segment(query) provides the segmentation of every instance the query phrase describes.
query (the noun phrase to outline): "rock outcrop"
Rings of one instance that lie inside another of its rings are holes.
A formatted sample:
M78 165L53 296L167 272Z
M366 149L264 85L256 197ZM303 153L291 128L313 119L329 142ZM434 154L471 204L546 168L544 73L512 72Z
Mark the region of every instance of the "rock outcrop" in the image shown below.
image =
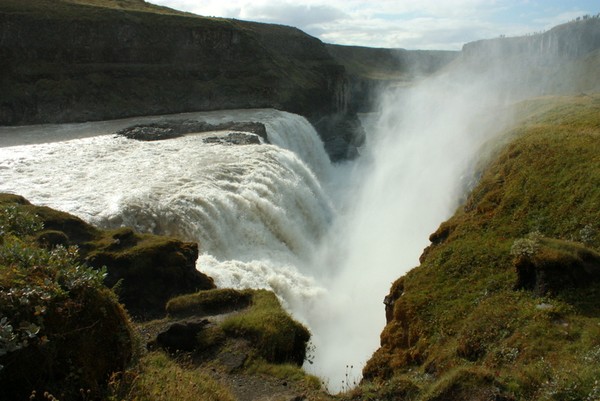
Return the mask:
M518 276L515 288L533 291L536 295L541 296L557 294L566 288L584 288L600 280L600 254L580 243L544 238L529 238L516 240L513 246L515 257L513 262ZM519 250L519 245L525 246Z
M110 287L116 286L120 301L124 303L128 310L134 317L144 319L165 314L165 306L169 299L177 295L214 288L213 279L197 271L195 263L198 256L198 244L185 242L174 238L137 233L128 228L104 231L96 228L72 215L46 207L32 205L24 198L16 195L2 194L0 198L0 204L15 204L40 218L44 225L44 229L36 234L37 242L49 248L59 245L66 246L77 246L82 260L96 268L107 267L106 285Z
M200 133L216 131L234 131L225 136L209 137L205 142L219 142L221 141L233 144L257 144L261 142L260 137L264 143L269 143L267 133L264 124L256 122L232 122L217 124L210 124L202 121L188 120L182 121L174 121L141 125L137 125L125 128L117 132L116 134L132 139L144 141L151 141L175 138L191 133L195 134ZM215 138L219 140L210 140L209 138Z

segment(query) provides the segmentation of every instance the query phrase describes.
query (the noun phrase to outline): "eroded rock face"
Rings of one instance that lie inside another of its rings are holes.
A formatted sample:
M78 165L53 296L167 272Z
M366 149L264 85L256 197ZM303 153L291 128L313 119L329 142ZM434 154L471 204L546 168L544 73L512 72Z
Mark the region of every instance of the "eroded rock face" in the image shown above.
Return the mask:
M119 10L90 5L83 6L66 2L49 5L53 12L49 14L42 1L21 6L13 4L0 5L0 67L3 90L0 96L0 125L100 120L143 115L169 114L182 112L248 108L275 108L314 118L347 111L346 76L344 68L333 59L322 42L293 27L229 20L204 18L197 16L165 15L160 13Z
M107 266L108 270L106 284L111 287L122 281L120 285L119 296L133 317L144 319L159 316L165 313L164 308L169 299L177 295L213 288L214 284L211 278L197 271L195 264L198 254L198 244L183 242L173 238L137 234L129 229L123 229L112 235L113 241L106 245L101 245L87 255L87 260L90 265L97 267Z

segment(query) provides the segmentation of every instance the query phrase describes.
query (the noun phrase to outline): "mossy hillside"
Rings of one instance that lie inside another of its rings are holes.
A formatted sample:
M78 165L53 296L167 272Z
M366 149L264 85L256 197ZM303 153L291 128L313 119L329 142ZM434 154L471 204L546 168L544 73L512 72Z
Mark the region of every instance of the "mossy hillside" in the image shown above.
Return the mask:
M198 246L194 243L189 243L170 237L136 233L127 227L121 229L105 231L101 237L92 243L90 251L86 253L86 260L93 266L99 268L103 266L109 266L106 284L110 286L119 285L119 296L134 316L145 319L163 315L165 306L170 298L185 293L214 288L213 279L197 271L195 263L198 256Z
M511 139L488 166L464 205L431 236L432 244L422 256L421 264L395 283L390 295L394 302L388 312L388 323L381 336L382 345L364 369L365 380L384 390L388 380L394 380L402 388L419 389L413 399L423 400L460 399L578 400L597 399L600 392L600 286L597 275L583 284L568 282L546 293L517 288L519 278L515 264L521 253L530 251L523 244L535 237L540 243L532 250L540 265L552 265L556 260L567 269L584 269L575 256L582 250L597 257L600 246L600 95L591 96L542 98L519 103L519 124L508 134ZM477 387L481 397L467 389Z
M95 398L104 394L109 376L114 372L124 369L133 357L135 340L129 319L113 293L103 285L104 271L97 271L81 264L75 248L56 247L51 250L39 247L34 235L43 227L42 221L36 216L12 204L0 204L0 394L2 399L41 399L46 391L63 400L79 400L82 394Z

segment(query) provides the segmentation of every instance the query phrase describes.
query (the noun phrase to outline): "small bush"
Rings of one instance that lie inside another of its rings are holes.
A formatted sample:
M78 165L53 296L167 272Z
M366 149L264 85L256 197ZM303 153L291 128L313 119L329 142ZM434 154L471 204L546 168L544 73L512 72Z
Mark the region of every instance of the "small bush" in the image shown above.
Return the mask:
M51 250L39 248L32 235L44 227L39 219L16 204L0 208L0 224L2 228L0 244L0 385L5 395L14 399L26 399L35 389L40 397L47 390L63 400L77 399L82 388L88 390L96 396L101 392L109 373L122 369L132 356L133 340L128 318L113 293L103 286L105 270L96 270L81 264L77 248L58 246Z

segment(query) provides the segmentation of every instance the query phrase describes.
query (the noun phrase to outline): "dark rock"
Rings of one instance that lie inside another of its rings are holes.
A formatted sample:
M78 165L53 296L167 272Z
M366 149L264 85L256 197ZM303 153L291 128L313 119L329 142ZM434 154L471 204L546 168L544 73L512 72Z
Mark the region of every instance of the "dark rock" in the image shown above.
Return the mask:
M366 134L360 121L355 114L345 113L339 113L327 116L316 119L309 119L323 140L325 149L333 162L352 159L359 155L359 148L365 143Z
M214 284L211 278L197 271L195 264L198 254L198 246L194 243L187 243L171 238L153 236L139 237L135 246L123 248L113 242L104 248L96 249L88 255L87 260L90 265L97 267L108 266L108 273L106 280L107 285L113 286L122 280L119 291L119 297L133 316L143 319L165 315L165 306L168 300L177 295L213 288Z
M173 323L168 329L158 334L156 338L156 344L169 351L169 352L184 351L189 352L195 350L198 344L198 334L209 324L208 320L198 320L196 321L186 321Z
M128 128L119 133L119 134L128 138L137 140L146 141L152 141L176 138L182 136L182 134L174 132L172 129L153 126L138 126L134 127Z
M580 288L600 280L600 254L593 250L578 243L545 238L539 240L539 244L534 252L517 255L513 261L518 275L516 289L524 289L532 291L539 296L558 293L566 288Z
M260 144L259 136L264 142L269 143L265 126L261 123L253 122L229 122L218 124L211 124L203 121L187 120L181 121L173 121L131 126L116 132L116 135L124 136L130 139L145 141L150 141L170 139L180 137L186 134L231 130L237 132L230 132L229 134L207 138L204 141L208 143L248 144Z
M202 142L209 143L213 143L229 145L244 145L261 144L260 140L258 136L254 134L250 134L242 132L231 132L226 135L222 136L217 136L205 138Z

